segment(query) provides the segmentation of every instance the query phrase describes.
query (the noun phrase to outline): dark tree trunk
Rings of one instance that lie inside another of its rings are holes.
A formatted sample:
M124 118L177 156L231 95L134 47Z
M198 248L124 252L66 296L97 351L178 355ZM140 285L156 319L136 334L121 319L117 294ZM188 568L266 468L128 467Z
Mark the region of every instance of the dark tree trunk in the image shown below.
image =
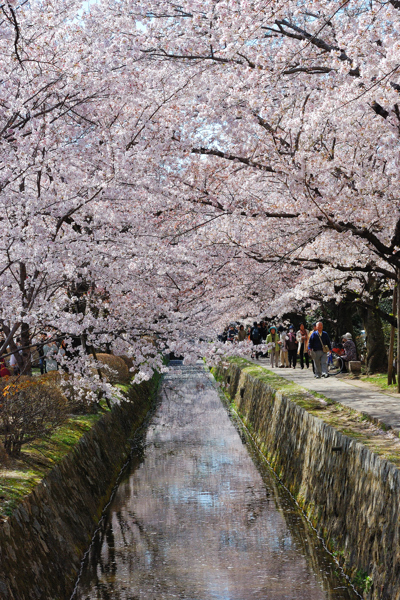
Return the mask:
M366 341L367 353L366 360L367 372L370 374L377 372L386 372L388 367L388 362L381 319L379 315L371 308L364 309L364 325L366 333Z
M21 342L22 352L20 356L22 357L22 366L20 366L20 371L22 375L26 375L30 376L32 374L31 353L31 349L30 347L31 343L30 336L30 329L28 324L22 322L21 329Z
M344 301L337 305L337 318L335 330L335 339L340 343L344 334L349 333L354 337L353 324L353 318L356 311L356 305L352 302L348 302Z
M396 332L396 328L392 323L391 327L389 348L388 367L388 385L391 385L392 383L396 383L396 374L394 368L394 344ZM393 290L392 311L393 315L397 317L397 285L395 285Z

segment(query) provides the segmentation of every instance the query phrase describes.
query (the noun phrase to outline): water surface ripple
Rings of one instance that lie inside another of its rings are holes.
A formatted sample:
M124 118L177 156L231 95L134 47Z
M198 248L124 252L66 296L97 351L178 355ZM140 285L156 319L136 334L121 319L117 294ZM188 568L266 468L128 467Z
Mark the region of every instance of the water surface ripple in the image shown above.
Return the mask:
M210 377L200 366L192 367L175 367L163 380L160 404L143 438L143 451L134 456L88 554L74 598L81 600L159 600L176 598L191 600L351 600L355 598L311 529L265 465L256 465L251 448L229 416Z

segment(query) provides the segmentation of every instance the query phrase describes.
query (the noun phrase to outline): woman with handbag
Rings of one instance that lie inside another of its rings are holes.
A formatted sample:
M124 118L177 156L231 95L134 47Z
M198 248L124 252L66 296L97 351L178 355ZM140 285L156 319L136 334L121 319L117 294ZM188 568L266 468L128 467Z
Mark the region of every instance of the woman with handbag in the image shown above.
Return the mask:
M296 337L298 344L298 353L300 357L300 361L301 369L304 369L304 361L305 359L307 370L309 367L309 357L307 349L308 347L308 343L309 333L305 328L304 323L301 323L298 331Z

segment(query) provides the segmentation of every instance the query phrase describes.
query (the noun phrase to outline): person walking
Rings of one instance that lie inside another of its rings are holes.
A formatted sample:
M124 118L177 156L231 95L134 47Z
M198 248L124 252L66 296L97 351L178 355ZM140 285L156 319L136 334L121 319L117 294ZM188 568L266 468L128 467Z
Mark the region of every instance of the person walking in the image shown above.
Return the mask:
M244 325L240 325L238 335L238 341L241 342L246 340L247 338L247 333L245 329L244 330Z
M308 347L311 352L315 367L315 378L328 377L327 366L327 354L332 350L331 343L329 336L323 329L323 322L317 322L317 331L314 331L310 337Z
M289 366L292 366L295 370L297 359L297 350L298 344L295 333L293 324L289 326L288 336L287 343L286 341L288 352Z
M3 357L1 358L0 359L0 377L9 377L11 374L5 363L5 359Z
M288 356L287 341L287 333L283 325L278 326L278 331L280 335L280 339L279 343L280 347L280 368L284 368L285 367L289 368Z
M313 359L312 358L312 353L307 343L307 352L311 358L311 362L314 376L315 376L315 364ZM317 331L317 324L316 322L312 324L313 330L310 336L309 334L309 339L310 339L311 336L313 332ZM308 343L309 341L308 339Z
M301 323L297 332L296 337L298 344L298 352L300 360L301 369L304 369L304 361L305 361L307 369L309 368L308 342L309 337L309 333L305 328L304 323Z
M261 332L257 322L253 322L253 327L250 334L250 338L254 346L259 346L262 342ZM258 352L255 352L255 358L258 359L260 354L262 353ZM254 353L252 355L254 358Z
M237 333L237 331L234 325L232 323L229 327L227 334L227 341L229 342L233 342Z
M45 360L44 346L46 343L47 338L46 334L42 334L40 342L37 345L37 349L39 357L39 366L41 375L42 375L47 372L46 371Z
M46 373L50 371L54 371L58 370L58 364L56 358L58 351L58 347L55 341L52 341L51 335L49 335L49 339L45 345L43 346L43 350L45 358L45 367Z
M16 353L11 354L9 363L10 367L13 369L13 375L18 375L22 374L20 368L16 355L17 355L17 351ZM16 345L18 350L18 354L22 356L21 342L21 338L17 338L16 341Z
M278 367L280 349L279 342L280 337L277 331L275 326L271 326L269 329L269 333L266 339L268 349L272 368Z

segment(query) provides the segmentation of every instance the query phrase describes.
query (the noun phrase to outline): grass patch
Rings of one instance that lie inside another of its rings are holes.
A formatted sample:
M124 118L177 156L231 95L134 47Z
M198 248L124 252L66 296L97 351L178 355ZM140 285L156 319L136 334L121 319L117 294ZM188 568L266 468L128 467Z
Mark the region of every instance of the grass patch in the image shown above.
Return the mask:
M0 471L0 521L10 515L19 502L32 491L35 486L60 462L65 455L69 453L82 437L86 433L90 430L103 414L110 411L105 400L101 400L100 404L102 411L93 414L73 415L61 426L55 430L49 438L42 438L24 446L20 458L7 458ZM115 384L125 395L129 396L133 388L128 384Z
M281 392L289 399L313 415L347 436L367 446L372 452L394 464L396 467L400 467L400 439L383 425L378 425L366 415L336 402L317 392L313 392L285 379L261 366L257 365L244 359L235 357L229 361L237 365L248 374L268 384L275 390Z
M63 425L57 428L49 438L42 438L24 446L19 458L4 457L5 462L0 468L0 521L6 519L13 511L19 502L33 490L48 474L94 425L104 414L110 411L104 399L100 401L101 412L79 415L71 415ZM149 386L124 383L118 383L114 384L128 399L134 402L143 393L153 401L157 395L159 384L161 380L161 374L155 372ZM2 459L4 454L0 454Z
M385 391L389 391L397 394L397 384L388 385L387 380L388 376L384 373L379 373L371 375L362 375L359 380L365 382L370 383L381 389Z
M0 471L0 518L4 518L10 515L20 500L31 492L32 490L47 474L78 442L81 438L101 418L101 413L95 414L74 416L70 418L47 439L38 440L24 447L20 457L16 459L10 458L7 465Z
M131 387L130 384L122 384L118 383L113 385L120 390L125 394L129 394L130 388Z

